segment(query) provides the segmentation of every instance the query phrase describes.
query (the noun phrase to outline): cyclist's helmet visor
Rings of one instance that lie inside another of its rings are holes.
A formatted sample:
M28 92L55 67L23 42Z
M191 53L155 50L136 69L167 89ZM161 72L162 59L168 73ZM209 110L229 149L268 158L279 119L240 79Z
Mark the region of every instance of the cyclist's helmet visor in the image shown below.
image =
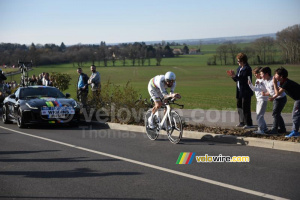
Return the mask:
M175 80L166 79L168 80L165 81L171 83L175 82Z

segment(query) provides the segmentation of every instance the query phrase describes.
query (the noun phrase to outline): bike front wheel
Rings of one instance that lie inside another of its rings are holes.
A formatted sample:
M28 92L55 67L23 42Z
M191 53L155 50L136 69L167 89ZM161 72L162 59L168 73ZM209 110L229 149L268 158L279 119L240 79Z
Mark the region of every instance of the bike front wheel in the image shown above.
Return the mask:
M172 110L170 114L170 130L168 130L168 138L171 142L175 144L179 143L182 137L183 131L183 126L182 121L180 116L177 112Z
M145 124L146 132L147 135L150 140L156 140L159 134L159 126L158 128L159 120L157 118L157 117L155 114L153 117L154 128L151 129L149 126L148 121L148 119L151 115L152 109L151 109L147 111L145 115L144 120Z

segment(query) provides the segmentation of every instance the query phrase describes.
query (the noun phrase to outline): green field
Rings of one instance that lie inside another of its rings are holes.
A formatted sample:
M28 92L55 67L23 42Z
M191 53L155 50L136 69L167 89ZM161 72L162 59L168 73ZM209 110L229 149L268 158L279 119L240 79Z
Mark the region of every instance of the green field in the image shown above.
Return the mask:
M207 66L206 61L212 54L208 53L203 55L186 55L175 58L164 58L161 63L161 66L155 66L155 60L151 61L152 66L138 66L132 67L130 62L128 62L127 66L123 67L122 64L117 62L114 68L110 62L108 67L104 67L101 62L100 68L98 62L96 63L97 69L101 74L101 79L102 83L106 82L109 80L113 83L119 85L124 85L129 81L144 98L149 97L147 89L147 85L150 79L156 75L164 74L168 71L173 71L177 77L177 84L176 91L182 95L181 103L185 104L185 108L190 109L196 108L207 109L236 109L235 90L235 82L226 75L226 70L232 69L235 70L238 66L229 65L225 66ZM43 72L54 72L69 73L72 77L71 86L66 92L70 93L73 98L76 98L76 84L78 76L76 67L71 64L43 66L34 69L28 73L37 75ZM287 65L283 66L289 71L289 78L299 83L300 83L300 65ZM283 111L289 114L292 110L294 101L288 97L288 102ZM91 74L89 67L90 67L91 63L85 63L83 70L84 73ZM15 75L7 80L20 80L20 75ZM254 95L252 101L252 111L255 111L255 106L256 100ZM272 65L271 67L273 71L281 65ZM268 107L268 111L271 111L272 103L269 103ZM210 47L212 51L216 47Z

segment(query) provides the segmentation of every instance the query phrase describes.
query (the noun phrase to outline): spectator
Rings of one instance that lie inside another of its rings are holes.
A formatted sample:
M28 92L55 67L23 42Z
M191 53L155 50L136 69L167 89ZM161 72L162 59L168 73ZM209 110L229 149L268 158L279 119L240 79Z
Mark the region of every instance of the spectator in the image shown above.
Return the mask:
M255 82L255 86L254 87L249 79L248 81L249 87L254 91L257 99L256 108L256 110L257 118L256 118L258 126L258 130L253 132L256 134L264 134L268 131L266 123L264 119L264 115L267 107L268 97L262 95L262 92L267 92L267 90L265 84L263 80L260 76L260 69L262 69L262 67L256 67L253 71L254 76L257 78Z
M51 84L50 80L49 73L45 73L44 76L44 78L42 80L42 85L46 86L50 86Z
M81 68L79 68L78 67L77 72L79 75L77 85L77 96L78 100L82 103L83 107L86 107L87 98L88 94L88 81L89 79L87 75L83 73Z
M285 68L281 67L275 71L275 74L273 78L273 82L275 91L275 96L272 98L279 96L284 92L289 96L295 101L292 113L292 119L293 125L292 130L290 134L285 136L286 137L299 137L300 135L299 131L300 121L300 109L299 111L300 105L300 85L297 83L287 78L288 76L288 72ZM280 84L279 87L275 84L278 80Z
M237 73L236 73L232 70L227 71L228 76L230 76L236 83L236 91L237 107L239 116L239 120L240 124L236 125L238 127L242 127L245 129L254 127L253 126L253 124L251 116L251 98L253 94L253 93L249 86L248 85L248 80L249 78L252 83L252 70L248 63L247 62L247 56L243 53L240 53L236 56L237 60L237 64L238 62L239 66L237 69Z
M34 86L32 85L37 85L37 81L38 81L35 75L31 75L33 76L29 79L29 85Z
M91 89L93 94L93 98L94 98L98 95L99 95L98 93L101 89L101 81L100 74L97 70L96 72L96 68L93 64L91 67L91 69L92 73L88 81L88 85L89 84L91 85Z
M37 85L43 85L43 75L41 74L39 74L37 81Z
M0 68L0 83L1 83L5 80L7 79L2 70Z
M260 74L263 79L266 86L267 92L265 92L261 93L265 96L271 96L268 101L273 101L273 110L272 114L273 118L273 123L272 128L268 133L268 134L272 134L285 133L286 131L285 124L283 119L281 115L281 113L287 101L286 93L282 92L279 96L275 94L275 86L278 87L276 86L280 83L276 81L274 85L273 77L271 75L271 70L269 67L265 67L260 70ZM278 131L278 127L280 128Z

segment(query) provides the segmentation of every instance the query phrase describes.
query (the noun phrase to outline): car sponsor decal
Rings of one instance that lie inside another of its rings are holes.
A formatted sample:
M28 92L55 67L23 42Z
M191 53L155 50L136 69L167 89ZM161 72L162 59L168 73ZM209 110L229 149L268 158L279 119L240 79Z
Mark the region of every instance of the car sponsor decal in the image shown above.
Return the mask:
M52 118L60 119L65 119L68 115L73 114L75 114L75 110L72 107L64 106L58 101L57 100L55 101L46 101L45 103L47 106L42 107L41 111L41 115L49 116L48 117L49 119ZM63 123L63 121L61 120L62 121L57 123ZM49 123L51 123L50 121Z

